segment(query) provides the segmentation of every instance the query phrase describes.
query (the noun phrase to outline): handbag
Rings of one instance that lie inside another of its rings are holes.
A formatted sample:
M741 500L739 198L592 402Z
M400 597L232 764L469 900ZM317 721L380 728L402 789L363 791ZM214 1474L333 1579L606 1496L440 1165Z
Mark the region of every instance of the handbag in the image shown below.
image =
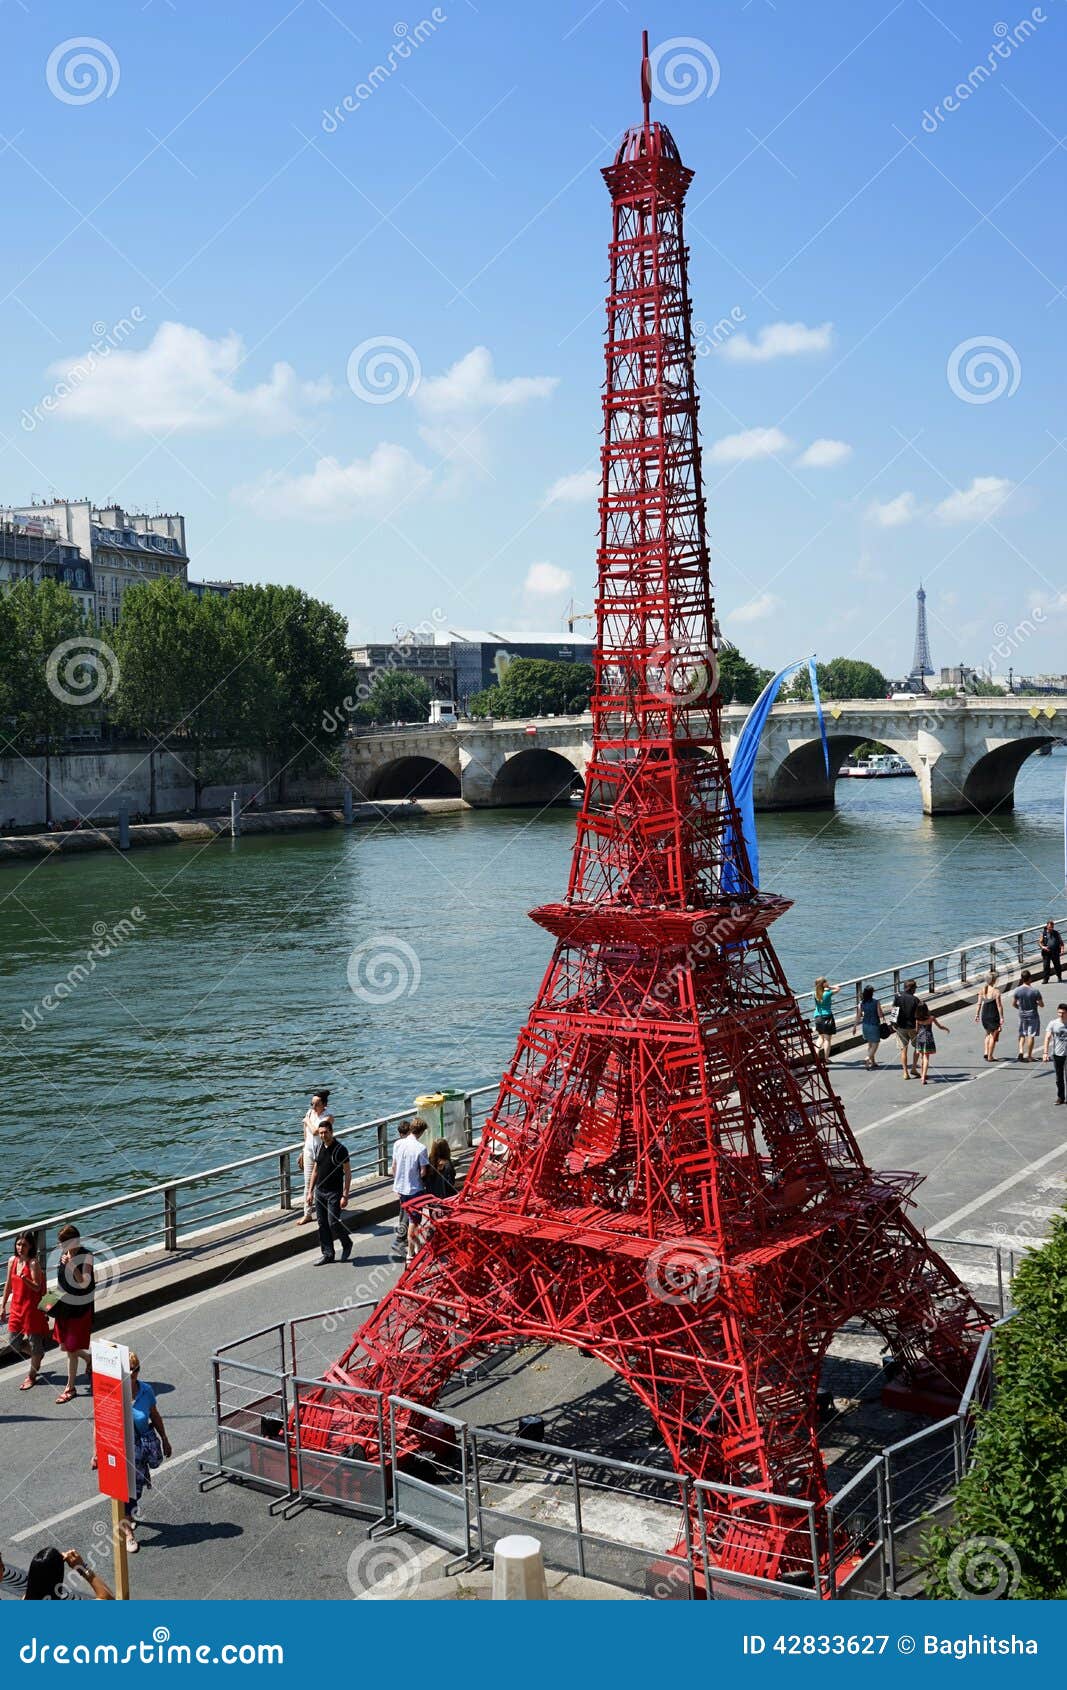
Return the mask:
M832 1013L822 1015L816 1015L814 1019L815 1030L821 1034L833 1035L837 1030L836 1021Z
M882 1022L879 1026L879 1039L883 1041L893 1036L894 1028L887 1022Z
M150 1426L139 1435L138 1441L148 1466L153 1470L159 1467L164 1459L161 1441L154 1427Z

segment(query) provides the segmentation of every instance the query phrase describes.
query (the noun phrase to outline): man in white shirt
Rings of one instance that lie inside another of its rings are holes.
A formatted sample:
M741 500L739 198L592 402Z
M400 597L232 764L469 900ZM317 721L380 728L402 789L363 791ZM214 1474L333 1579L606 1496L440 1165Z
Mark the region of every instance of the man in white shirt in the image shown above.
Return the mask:
M1057 1094L1057 1106L1064 1105L1067 1095L1065 1088L1065 1070L1067 1070L1067 1004L1059 1004L1057 1017L1047 1025L1043 1049L1043 1060L1048 1061L1051 1053L1054 1064Z
M319 1134L323 1121L333 1121L333 1116L328 1111L329 1090L321 1088L312 1096L310 1106L303 1119L303 1147L299 1158L304 1182L303 1211L296 1224L301 1225L306 1224L314 1217L314 1202L311 1184L315 1161L321 1142Z
M412 1199L424 1197L425 1193L421 1172L428 1164L428 1155L421 1142L426 1124L417 1118L410 1123L406 1133L400 1128L393 1151L392 1164L393 1188L399 1199L400 1209L397 1232L397 1245L406 1240L406 1257L410 1262L416 1251L415 1229L412 1223L414 1217L410 1206Z

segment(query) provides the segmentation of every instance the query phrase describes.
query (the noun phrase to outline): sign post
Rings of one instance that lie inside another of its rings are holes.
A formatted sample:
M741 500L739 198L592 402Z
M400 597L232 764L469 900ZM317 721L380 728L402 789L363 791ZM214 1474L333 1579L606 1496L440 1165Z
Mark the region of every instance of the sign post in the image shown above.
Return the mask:
M116 1599L129 1599L129 1586L127 1540L123 1525L126 1504L136 1497L136 1483L131 1378L128 1347L94 1337L91 1344L93 1378L94 1444L100 1493L111 1498L113 1549Z

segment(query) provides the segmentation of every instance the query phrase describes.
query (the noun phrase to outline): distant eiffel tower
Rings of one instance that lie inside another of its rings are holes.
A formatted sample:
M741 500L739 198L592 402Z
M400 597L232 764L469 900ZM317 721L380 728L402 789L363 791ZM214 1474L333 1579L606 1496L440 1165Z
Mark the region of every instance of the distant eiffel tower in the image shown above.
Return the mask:
M926 595L921 583L916 594L917 605L914 653L910 679L918 682L921 688L925 691L925 677L934 674L929 648L926 613Z

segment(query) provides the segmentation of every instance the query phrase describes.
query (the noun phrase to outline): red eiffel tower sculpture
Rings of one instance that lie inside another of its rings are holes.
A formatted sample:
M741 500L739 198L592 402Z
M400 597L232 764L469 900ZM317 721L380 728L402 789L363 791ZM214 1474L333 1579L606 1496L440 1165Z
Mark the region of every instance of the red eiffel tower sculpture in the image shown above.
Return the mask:
M557 939L554 953L460 1194L442 1205L427 1242L299 1413L305 1448L374 1447L376 1427L328 1385L359 1385L431 1406L449 1376L495 1346L531 1341L580 1347L613 1368L649 1410L676 1470L746 1491L723 1502L711 1549L716 1564L776 1575L785 1571L798 1516L781 1499L827 1500L816 1426L820 1364L841 1324L859 1316L886 1339L904 1380L923 1390L961 1386L986 1318L905 1213L919 1175L868 1170L767 933L789 902L754 889L721 738L682 207L691 177L667 128L652 120L646 34L642 123L628 131L605 177L612 199L592 747L566 899L531 913ZM416 1448L424 1424L414 1412L397 1414L398 1443Z

